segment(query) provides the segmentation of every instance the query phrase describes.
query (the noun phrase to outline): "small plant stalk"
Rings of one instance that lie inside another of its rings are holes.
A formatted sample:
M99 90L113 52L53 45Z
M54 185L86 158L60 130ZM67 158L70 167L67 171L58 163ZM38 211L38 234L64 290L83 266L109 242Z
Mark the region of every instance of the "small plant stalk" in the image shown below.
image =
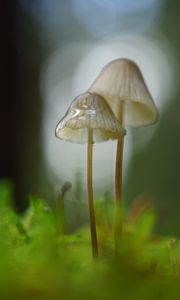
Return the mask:
M124 136L120 136L117 141L116 159L115 172L115 199L116 203L115 220L115 249L116 255L118 252L118 239L122 232L122 228L121 211L122 191L122 177L123 157L123 152L124 140ZM119 121L123 127L124 115L124 103L125 102L121 101L121 106L120 110Z
M98 257L98 246L96 229L95 214L94 210L93 193L92 174L92 167L93 149L93 129L88 129L88 152L87 171L87 178L88 196L89 214L90 220L90 224L91 238L93 257L94 259Z

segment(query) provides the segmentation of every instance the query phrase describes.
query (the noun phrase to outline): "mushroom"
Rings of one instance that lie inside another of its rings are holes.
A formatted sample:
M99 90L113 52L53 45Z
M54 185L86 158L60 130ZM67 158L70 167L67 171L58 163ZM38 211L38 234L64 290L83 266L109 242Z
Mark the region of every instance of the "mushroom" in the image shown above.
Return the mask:
M147 87L140 70L136 63L128 59L122 58L111 61L106 65L104 67L94 82L93 82L88 91L102 96L108 103L117 118L120 122L122 126L141 127L155 123L158 118L158 112L151 95ZM123 152L124 136L122 135L118 137L117 145L115 175L115 196L117 208L119 209L122 195L122 170Z
M87 143L87 180L88 200L90 221L91 239L93 256L95 259L98 255L98 246L96 228L94 209L93 196L92 171L93 149L93 143L105 141L111 139L113 140L125 134L125 130L124 129L114 115L111 109L108 104L103 97L94 93L87 92L81 94L74 99L67 112L57 125L55 132L56 137L67 141L79 143Z

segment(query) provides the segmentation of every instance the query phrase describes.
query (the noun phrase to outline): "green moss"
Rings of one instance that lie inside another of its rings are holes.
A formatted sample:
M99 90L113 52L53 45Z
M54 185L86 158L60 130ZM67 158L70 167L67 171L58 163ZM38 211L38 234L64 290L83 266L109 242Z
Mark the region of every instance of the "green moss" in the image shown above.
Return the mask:
M122 234L119 238L118 245L119 252L117 256L114 255L114 206L111 200L109 204L99 201L96 206L96 213L98 228L98 237L100 249L100 258L96 262L92 260L90 236L88 224L78 229L75 234L69 234L60 228L64 226L65 221L59 205L51 209L43 199L30 197L30 206L24 215L18 216L11 207L11 186L5 182L0 184L0 291L1 299L96 299L100 300L113 299L157 299L161 297L165 299L180 299L179 279L180 275L180 242L172 237L168 238L153 236L153 228L155 221L154 213L149 209L145 209L138 214L132 212L123 214L124 229Z

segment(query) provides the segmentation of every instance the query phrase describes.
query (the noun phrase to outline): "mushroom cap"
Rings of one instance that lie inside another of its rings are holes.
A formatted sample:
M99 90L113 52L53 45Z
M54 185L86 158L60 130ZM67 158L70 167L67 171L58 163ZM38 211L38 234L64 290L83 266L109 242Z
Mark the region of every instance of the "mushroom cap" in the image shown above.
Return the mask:
M156 122L158 118L158 112L151 95L148 89L144 80L141 72L138 66L132 61L128 59L122 58L111 61L111 62L104 66L104 67L96 79L90 87L88 91L92 93L96 93L104 97L109 104L115 115L119 120L120 116L121 103L124 103L124 120L123 124L128 126L135 127L144 126L152 124Z
M56 137L67 141L79 143L87 143L87 137L88 129L93 129L93 142L99 142L111 139L116 139L120 136L125 134L125 130L116 118L108 104L102 96L87 92L82 94L81 94L74 99L67 112L57 125L55 132Z

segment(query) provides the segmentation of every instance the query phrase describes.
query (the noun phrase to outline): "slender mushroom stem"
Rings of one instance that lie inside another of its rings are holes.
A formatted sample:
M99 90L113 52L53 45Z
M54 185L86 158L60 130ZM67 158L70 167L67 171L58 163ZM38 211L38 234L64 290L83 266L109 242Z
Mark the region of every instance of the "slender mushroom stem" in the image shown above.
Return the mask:
M88 129L88 152L87 171L87 177L88 195L89 214L90 220L90 224L91 238L93 257L94 259L98 257L98 250L97 235L96 230L95 215L94 211L93 194L92 174L92 167L93 149L93 129Z
M116 207L119 209L121 205L122 191L122 174L123 156L123 150L124 140L124 136L120 136L117 141L116 161L115 172L115 191ZM124 116L124 103L125 102L121 101L120 108L119 121L122 126L123 126Z
M123 153L124 137L119 137L117 141L117 147L116 158L115 175L115 191L116 207L119 209L121 205L122 189L122 173L123 157Z
M124 140L124 136L120 136L117 141L116 159L115 172L115 199L116 203L115 222L115 229L114 233L115 243L115 253L117 256L118 252L118 238L121 234L122 230L121 211L122 191L122 176L123 156L123 150ZM120 111L119 120L122 126L123 126L124 112L124 103L122 100L120 106Z

